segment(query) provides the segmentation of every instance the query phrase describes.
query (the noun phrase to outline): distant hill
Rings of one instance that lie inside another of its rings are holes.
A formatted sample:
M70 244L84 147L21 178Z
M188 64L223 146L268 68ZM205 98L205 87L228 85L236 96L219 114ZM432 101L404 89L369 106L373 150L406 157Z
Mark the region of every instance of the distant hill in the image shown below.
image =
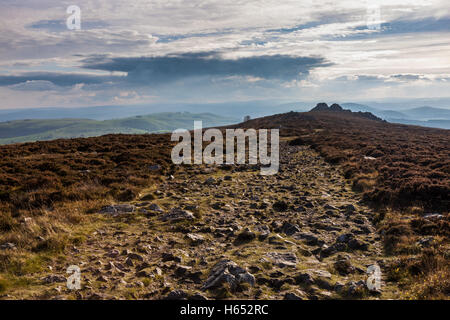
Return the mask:
M355 112L359 111L364 112L369 112L389 122L396 123L416 125L428 127L433 127L437 128L450 129L450 110L441 108L429 107L428 106L415 108L403 109L399 111L393 110L384 110L361 104L353 103L345 103L341 104L343 108Z
M414 108L412 109L402 110L402 113L409 115L410 118L425 120L442 120L440 119L450 120L450 110L446 109L432 107L424 106L425 107Z
M101 121L86 119L34 119L0 122L0 144L5 144L58 139L63 138L92 137L115 133L138 134L162 132L167 132L172 131L178 128L192 129L194 120L202 120L204 127L219 126L235 123L240 121L240 119L230 117L220 116L209 113L196 114L185 112L178 112L176 113L159 113L142 116L136 116L127 118Z

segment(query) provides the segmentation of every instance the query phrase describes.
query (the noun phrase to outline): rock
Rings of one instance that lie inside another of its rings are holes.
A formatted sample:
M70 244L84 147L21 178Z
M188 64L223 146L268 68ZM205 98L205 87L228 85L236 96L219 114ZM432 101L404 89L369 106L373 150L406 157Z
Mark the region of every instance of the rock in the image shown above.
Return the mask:
M114 249L110 251L106 254L109 257L114 258L118 256L119 256L120 252L116 249Z
M351 239L348 243L348 247L353 250L360 250L364 251L368 250L368 244L362 241L355 238L356 239Z
M201 235L189 233L186 236L186 237L192 244L197 245L203 243L205 240L205 238Z
M425 219L432 220L439 220L443 218L443 215L436 213L432 213L430 214L426 214L422 217Z
M350 296L357 297L359 297L363 295L366 290L366 284L363 280L357 281L359 282L352 281L348 283L347 283L346 287L348 288L346 294Z
M197 293L193 295L190 298L190 300L193 300L204 301L209 299L203 295L199 293Z
M173 208L169 213L162 215L160 219L163 221L169 221L174 222L186 220L193 220L194 216L192 212L178 208Z
M345 276L354 272L355 272L355 269L351 264L350 260L348 256L339 255L336 260L334 264L334 267L339 274Z
M192 267L180 265L176 268L175 273L176 275L180 277L185 275L192 270Z
M321 244L324 241L319 240L319 238L313 234L311 233L301 233L300 232L293 234L292 237L297 240L305 240L307 245L313 246Z
M48 275L47 277L43 278L43 281L46 283L52 284L53 283L57 283L66 282L67 280L64 276L60 275Z
M16 245L12 243L11 243L7 242L9 243L5 243L1 245L0 246L0 250L14 250L16 249Z
M227 259L225 259L218 262L212 269L208 278L204 284L201 290L207 290L212 288L216 288L224 283L229 283L231 290L235 290L241 283L247 283L254 287L255 283L255 277L247 271L239 266L234 262Z
M434 237L430 236L431 237L427 237L419 239L416 244L419 246L424 247L430 247L434 240Z
M258 238L261 241L263 241L268 238L269 234L270 234L270 230L268 226L264 225L260 225L256 227L256 231L259 233Z
M349 214L350 213L352 213L356 211L356 209L354 205L350 204L348 206L347 204L344 208L345 212Z
M156 204L152 204L147 208L150 210L159 212L163 212L163 210Z
M273 252L271 252L266 254L266 256L272 259L274 265L276 265L282 268L287 267L296 267L297 261L298 263L297 258L295 254L291 252L285 253Z
M182 290L173 290L163 299L166 300L185 300L187 297L188 296L186 292Z
M102 275L100 276L96 279L96 281L103 282L108 282L108 278Z
M163 253L162 256L162 261L165 262L170 261L174 261L180 263L182 261L181 257L176 256L171 253Z
M147 168L151 171L157 171L162 169L161 165L157 164L155 165L151 165Z
M306 295L303 291L297 290L294 292L290 292L285 294L284 296L284 300L304 300L306 296Z
M124 263L128 266L133 267L134 265L134 264L131 258L127 257Z
M288 222L285 222L282 227L282 232L289 236L290 236L296 233L301 231L298 225L295 225Z
M144 257L136 253L130 253L129 255L128 253L128 258L133 260L144 261Z
M311 285L315 283L314 279L310 273L299 273L295 278L296 283L299 284Z
M335 246L331 246L323 245L320 249L320 256L321 258L325 258L330 256L337 252Z
M285 201L279 200L281 201L276 201L273 205L273 209L276 211L281 212L286 211L288 209L288 205Z
M206 185L213 185L217 183L215 179L211 177L207 179L206 179L204 183Z
M256 234L253 232L248 228L247 228L242 231L242 232L237 235L236 241L239 242L248 242L253 240L256 238Z
M338 237L336 240L337 243L348 243L352 238L353 240L354 236L352 233L345 233L347 234L343 234L339 236Z
M132 205L128 204L118 204L116 205L111 205L103 207L100 211L100 213L105 214L117 215L118 214L131 213L135 211L136 207Z
M323 209L336 211L337 209L337 208L331 205L327 204L323 207L325 208Z

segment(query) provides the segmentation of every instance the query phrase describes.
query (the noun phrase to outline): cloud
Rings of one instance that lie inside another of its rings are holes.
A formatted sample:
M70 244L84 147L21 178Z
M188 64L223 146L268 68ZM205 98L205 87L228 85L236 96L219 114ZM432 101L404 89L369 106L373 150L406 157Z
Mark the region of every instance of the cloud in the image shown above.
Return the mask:
M64 87L73 86L77 84L97 84L114 81L118 81L124 77L118 76L101 76L84 74L70 73L35 72L28 73L24 73L19 75L0 75L0 86L15 86L18 88L24 88L24 86L29 86L30 88L43 85L48 87L49 84ZM17 85L21 84L21 86L17 86Z
M65 20L41 20L32 23L26 27L32 29L41 29L50 31L55 32L62 32L68 30ZM82 20L82 27L84 30L99 29L106 28L110 25L107 22L98 20L99 21L90 21Z
M330 65L323 57L297 57L286 55L268 55L245 57L234 59L227 59L214 52L200 52L198 53L186 53L182 54L152 57L146 57L92 58L87 60L83 67L90 69L106 71L118 71L128 73L128 81L140 82L144 81L155 84L169 82L192 77L224 77L237 76L286 81L307 77L311 69Z

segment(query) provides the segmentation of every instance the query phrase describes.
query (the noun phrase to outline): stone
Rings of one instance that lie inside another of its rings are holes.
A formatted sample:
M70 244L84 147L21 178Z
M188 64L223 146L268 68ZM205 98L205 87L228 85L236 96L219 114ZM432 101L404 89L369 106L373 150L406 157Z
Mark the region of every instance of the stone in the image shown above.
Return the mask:
M270 258L273 262L273 264L278 266L282 268L287 267L296 267L297 261L298 263L297 258L295 254L291 252L285 253L274 252L270 252L265 255Z
M156 204L152 204L147 208L150 210L159 212L163 212L163 210Z
M5 243L1 245L0 246L0 250L14 250L16 249L16 245L12 243L11 243L7 242L9 243Z
M304 300L306 296L307 295L303 292L299 290L294 291L296 292L290 292L285 294L284 296L284 300Z
M131 260L144 261L144 257L136 253L130 253L129 255L128 253L128 258L133 259Z
M255 283L255 277L247 271L239 266L234 262L228 259L224 259L215 264L212 269L210 273L208 278L204 284L201 290L206 290L218 287L224 283L229 283L231 290L235 290L241 283L247 283L254 287Z
M168 300L185 300L188 296L186 292L182 290L173 290L163 299Z
M316 245L323 243L323 241L320 241L318 237L311 233L301 233L300 232L293 234L292 237L297 240L305 240L307 245L313 246Z
M161 165L157 164L153 165L151 165L147 168L151 171L157 171L162 169Z
M353 250L359 250L364 251L368 250L368 244L362 241L355 238L356 239L351 239L348 243L348 247Z
M170 253L163 253L162 256L162 261L165 262L170 261L174 261L180 263L182 261L181 257L175 256L174 254Z
M44 282L49 284L56 283L66 282L67 280L64 276L60 275L49 275L44 278L43 279Z
M161 216L160 220L165 221L169 221L174 222L186 220L193 220L194 216L192 212L178 208L173 208L170 212Z
M288 209L288 205L285 201L279 200L281 201L276 201L273 205L273 209L276 211L281 212L286 211Z
M134 205L126 204L118 204L116 205L111 205L103 207L100 211L100 213L105 214L116 215L121 214L130 213L134 212L136 208Z
M347 234L343 234L337 237L336 242L341 243L348 243L352 238L353 240L354 236L352 233L345 233Z
M205 240L205 238L201 235L190 233L189 232L186 236L186 237L191 243L192 244L197 245L203 243Z
M248 228L247 228L242 231L242 232L237 235L236 241L241 242L248 242L253 240L256 238L256 234L253 232Z
M334 267L339 274L345 276L347 275L355 272L355 269L351 264L350 260L348 256L338 255L338 256L334 264Z
M206 179L204 183L206 185L213 185L217 183L215 179L211 177L207 179Z
M289 236L290 236L296 233L301 231L298 225L295 225L288 222L285 222L282 227L282 232Z

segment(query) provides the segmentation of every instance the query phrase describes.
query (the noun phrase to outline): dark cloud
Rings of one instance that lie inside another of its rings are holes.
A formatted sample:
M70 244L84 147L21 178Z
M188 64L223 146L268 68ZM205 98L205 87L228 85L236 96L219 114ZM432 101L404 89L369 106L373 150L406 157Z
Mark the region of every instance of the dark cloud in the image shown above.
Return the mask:
M240 76L249 76L274 80L287 80L300 79L306 77L311 69L330 65L324 58L318 57L297 57L285 55L261 56L257 56L234 59L225 59L220 57L217 53L211 52L201 52L199 53L190 53L157 57L113 58L109 59L104 57L95 57L85 60L84 68L107 71L119 71L128 73L128 81L135 82L145 81L152 84L165 83L182 79L196 77L217 77Z
M96 84L119 80L124 77L112 76L99 76L83 74L67 73L36 72L31 72L18 75L0 75L0 86L6 86L15 85L32 81L46 81L62 87L68 86L72 86L78 84Z

